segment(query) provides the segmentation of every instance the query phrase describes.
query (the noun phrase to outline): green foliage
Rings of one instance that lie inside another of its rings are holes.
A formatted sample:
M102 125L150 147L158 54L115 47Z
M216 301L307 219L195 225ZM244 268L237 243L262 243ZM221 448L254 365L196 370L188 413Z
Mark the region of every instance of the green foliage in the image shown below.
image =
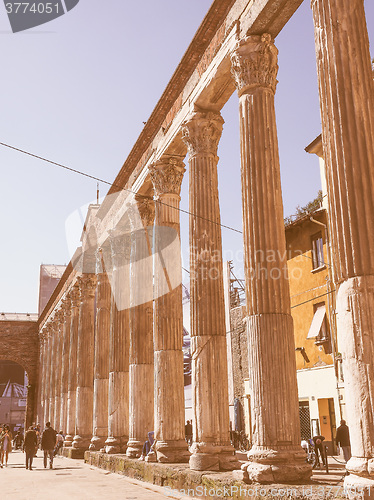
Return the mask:
M296 214L289 216L284 219L284 222L286 226L306 215L312 213L321 207L323 199L322 190L319 190L316 198L309 202L304 206L297 205L296 210Z

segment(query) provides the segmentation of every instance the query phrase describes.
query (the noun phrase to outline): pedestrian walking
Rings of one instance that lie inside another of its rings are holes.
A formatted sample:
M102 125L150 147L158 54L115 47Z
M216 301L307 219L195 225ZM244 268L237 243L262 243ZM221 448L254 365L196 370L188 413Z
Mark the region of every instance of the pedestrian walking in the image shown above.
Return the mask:
M56 437L56 446L54 452L54 456L56 456L61 448L63 447L64 439L63 431L59 431L59 432Z
M190 445L192 444L193 432L192 421L188 420L187 421L185 425L185 439L188 445Z
M48 467L47 466L47 460L49 455L50 465L50 469L53 469L53 465L54 451L55 447L57 444L56 436L56 432L51 426L50 422L47 422L44 430L42 434L41 444L44 455L44 468Z
M4 461L4 457L5 459L5 467L7 467L9 453L12 451L12 435L10 429L8 425L5 425L0 439L1 455L1 464L3 467Z
M30 426L28 430L26 432L23 445L23 450L26 454L26 469L32 470L32 467L33 459L35 455L35 450L37 449L38 443L36 431L34 430L32 426Z
M349 429L347 425L345 420L341 420L340 425L337 430L336 436L336 440L337 446L338 446L342 447L344 459L347 463L351 456L351 447L350 442Z

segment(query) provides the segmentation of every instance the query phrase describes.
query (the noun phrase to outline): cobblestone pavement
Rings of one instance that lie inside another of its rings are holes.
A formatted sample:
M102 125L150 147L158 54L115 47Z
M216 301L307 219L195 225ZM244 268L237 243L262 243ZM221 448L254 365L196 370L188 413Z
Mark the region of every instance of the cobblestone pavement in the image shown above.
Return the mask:
M0 469L0 498L6 500L80 500L84 499L97 500L142 500L171 498L164 494L162 488L128 478L89 466L81 460L73 460L61 457L56 457L53 470L44 469L43 463L42 452L38 450L38 455L34 460L32 471L25 469L25 455L19 451L14 451L9 456L8 468Z

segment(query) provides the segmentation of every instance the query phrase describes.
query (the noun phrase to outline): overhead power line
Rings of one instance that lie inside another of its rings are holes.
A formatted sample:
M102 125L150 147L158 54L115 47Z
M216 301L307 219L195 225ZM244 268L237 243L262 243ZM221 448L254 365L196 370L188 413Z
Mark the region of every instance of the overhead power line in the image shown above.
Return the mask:
M105 184L111 186L116 187L120 190L125 191L138 196L142 197L147 198L147 196L137 193L131 190L132 189L125 188L116 184L100 178L62 164L32 153L10 145L2 142L0 142L0 145L24 154L38 159L69 171L86 177ZM158 203L159 203L170 208L176 209L182 213L188 214L200 219L204 220L213 224L221 226L223 228L242 234L242 231L201 216L180 208L177 208L159 200L158 199Z

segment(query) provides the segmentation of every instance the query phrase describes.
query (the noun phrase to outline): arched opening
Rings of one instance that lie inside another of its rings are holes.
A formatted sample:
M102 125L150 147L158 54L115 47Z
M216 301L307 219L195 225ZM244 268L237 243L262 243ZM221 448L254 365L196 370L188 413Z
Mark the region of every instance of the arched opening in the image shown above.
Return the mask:
M16 362L9 360L0 360L0 423L8 424L14 436L18 430L24 430L26 417L27 404L27 400L29 381L27 373L23 366Z

